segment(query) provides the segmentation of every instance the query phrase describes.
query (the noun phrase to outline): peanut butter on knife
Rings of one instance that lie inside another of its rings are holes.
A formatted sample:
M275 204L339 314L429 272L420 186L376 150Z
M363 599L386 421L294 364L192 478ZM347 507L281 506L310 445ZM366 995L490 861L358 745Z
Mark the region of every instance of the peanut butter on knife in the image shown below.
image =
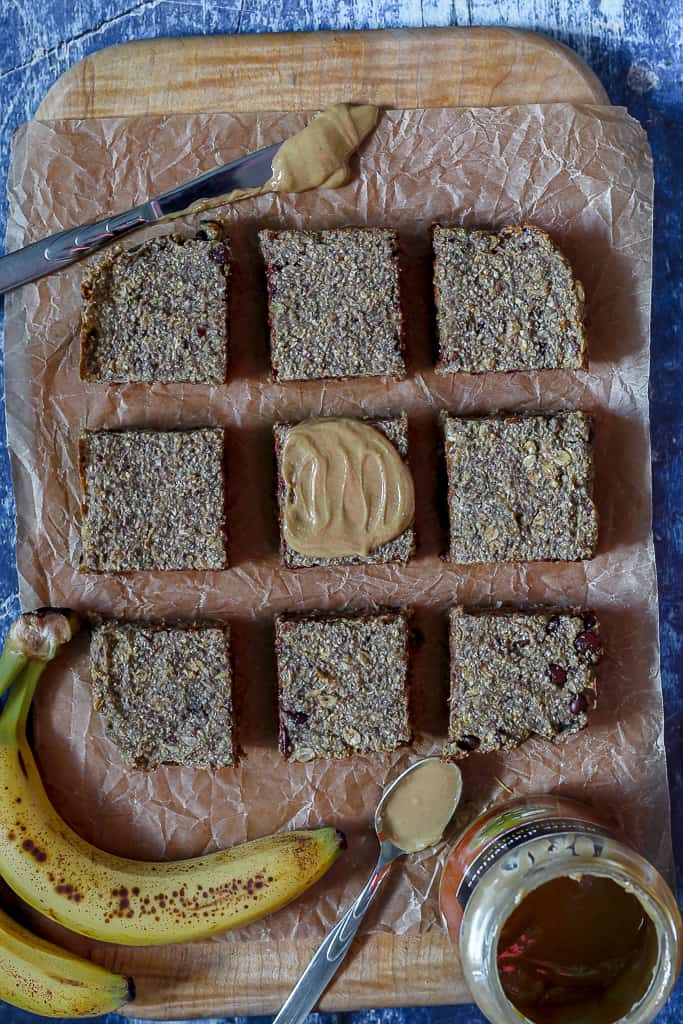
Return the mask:
M201 200L183 214L201 212L244 199L274 192L300 193L315 188L340 188L350 180L349 160L376 126L379 114L378 108L372 105L351 105L339 103L324 109L302 130L284 141L272 160L272 176L261 186L234 190L226 195L210 200Z

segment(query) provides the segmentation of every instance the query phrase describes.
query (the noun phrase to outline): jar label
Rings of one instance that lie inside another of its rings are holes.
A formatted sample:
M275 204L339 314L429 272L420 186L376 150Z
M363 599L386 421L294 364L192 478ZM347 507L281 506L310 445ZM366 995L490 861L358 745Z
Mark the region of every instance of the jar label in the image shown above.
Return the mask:
M603 843L599 840L614 837L611 832L603 827L584 820L565 818L550 819L545 818L511 828L490 842L472 862L465 872L456 892L456 897L463 911L476 887L488 870L503 857L529 841L548 837L549 841L547 848L548 853L554 853L556 840L562 836L570 836L574 839L566 848L576 856L580 855L575 848L576 842L585 837L593 837L593 856L600 857L603 851ZM512 861L503 870L515 871L519 866L519 861ZM535 859L531 851L526 851L530 867L534 867Z

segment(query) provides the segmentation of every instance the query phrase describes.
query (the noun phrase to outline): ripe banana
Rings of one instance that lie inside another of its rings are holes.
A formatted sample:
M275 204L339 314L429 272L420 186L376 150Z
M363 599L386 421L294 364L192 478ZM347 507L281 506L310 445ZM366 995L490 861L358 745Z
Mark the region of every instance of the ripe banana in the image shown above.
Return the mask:
M95 939L137 946L181 942L207 937L247 924L286 905L319 879L335 861L343 846L343 836L332 828L276 834L216 853L178 862L141 862L113 856L90 845L71 830L52 807L43 786L26 736L25 725L32 697L45 663L30 660L13 686L0 719L0 874L14 891L31 906L71 930Z
M88 1017L115 1011L135 996L132 981L69 953L27 931L0 910L0 1000L33 1013L51 1017Z

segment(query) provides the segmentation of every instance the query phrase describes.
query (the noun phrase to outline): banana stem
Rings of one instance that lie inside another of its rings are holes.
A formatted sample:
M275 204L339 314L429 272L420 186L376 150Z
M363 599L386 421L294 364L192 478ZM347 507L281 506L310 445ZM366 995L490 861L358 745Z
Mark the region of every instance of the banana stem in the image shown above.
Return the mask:
M4 708L0 717L0 746L13 746L24 736L26 723L31 703L40 677L49 662L36 660L30 660L10 692Z
M27 655L21 652L5 647L0 655L0 696L2 696L19 674L26 666L29 660Z
M11 626L0 654L0 698L19 675L40 662L43 666L57 655L59 648L70 640L80 627L80 620L76 614L67 610L42 609L36 612L23 613ZM32 672L30 678L35 674L34 689L40 674ZM28 699L29 706L33 694Z

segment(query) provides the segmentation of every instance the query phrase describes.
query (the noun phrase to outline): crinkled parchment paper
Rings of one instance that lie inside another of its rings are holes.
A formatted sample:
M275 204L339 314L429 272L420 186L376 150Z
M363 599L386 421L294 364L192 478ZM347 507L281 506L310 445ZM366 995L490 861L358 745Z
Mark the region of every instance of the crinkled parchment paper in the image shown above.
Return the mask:
M9 295L5 344L8 429L18 506L18 560L23 607L55 605L126 617L223 616L232 622L240 739L247 756L239 768L212 773L168 767L150 774L126 771L91 708L86 640L41 682L35 725L35 744L50 796L79 833L111 851L146 858L189 856L283 828L331 823L347 831L350 850L324 881L293 907L226 939L318 938L355 893L376 855L369 822L382 785L416 755L412 753L286 766L277 753L272 617L280 611L412 604L419 638L412 663L414 714L421 752L438 750L446 732L447 660L446 610L453 604L591 606L601 614L607 653L600 670L600 700L588 730L561 746L532 741L513 754L470 758L463 767L469 811L510 794L557 789L592 801L614 815L639 848L663 870L670 871L669 814L658 659L656 580L651 531L648 386L652 171L645 134L622 109L553 105L495 109L388 112L358 158L354 182L342 190L249 200L213 213L227 224L234 252L230 374L227 386L98 386L78 380L79 266ZM502 410L551 410L575 406L595 413L596 497L601 519L599 555L588 563L452 567L439 560L445 544L437 423L439 409L465 414ZM590 371L434 376L428 228L433 221L499 226L528 220L548 230L569 255L589 297ZM231 568L227 572L141 573L119 578L79 574L79 492L75 461L77 436L83 428L210 425L227 427L227 481ZM409 372L405 382L361 381L275 385L269 379L264 283L255 237L259 226L317 228L347 224L388 224L400 230ZM286 571L278 562L271 428L274 421L321 414L387 416L406 409L410 419L410 459L417 487L418 557L406 568L380 566ZM116 212L228 159L291 134L305 124L307 115L157 117L26 125L16 135L11 182L10 249L56 230ZM370 930L425 931L437 925L437 886L442 858L426 853L397 869ZM192 230L199 218L189 218L174 229Z

